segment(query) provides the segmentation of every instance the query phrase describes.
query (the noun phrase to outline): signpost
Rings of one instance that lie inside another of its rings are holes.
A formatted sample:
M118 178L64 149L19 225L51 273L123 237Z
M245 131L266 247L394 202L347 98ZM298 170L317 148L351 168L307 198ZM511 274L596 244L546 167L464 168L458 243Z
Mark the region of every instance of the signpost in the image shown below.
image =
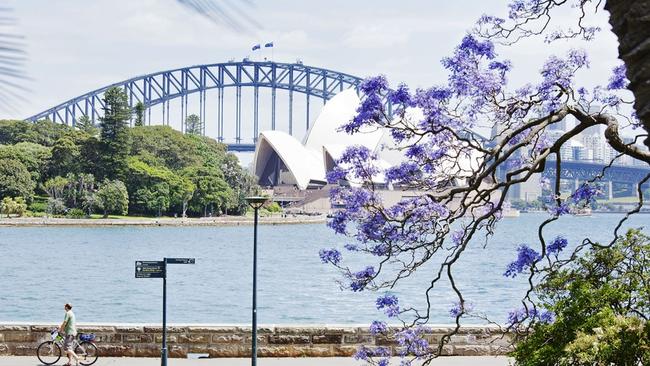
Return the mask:
M167 264L195 264L195 258L164 258L163 261L135 261L135 278L163 278L163 305L162 328L163 336L162 336L161 359L161 366L167 366L167 353L166 330L166 288Z

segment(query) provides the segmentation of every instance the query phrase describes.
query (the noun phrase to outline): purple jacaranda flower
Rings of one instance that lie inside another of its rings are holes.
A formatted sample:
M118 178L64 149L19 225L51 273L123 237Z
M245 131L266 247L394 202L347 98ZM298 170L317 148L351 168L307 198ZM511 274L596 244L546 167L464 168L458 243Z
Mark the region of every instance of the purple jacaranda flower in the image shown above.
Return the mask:
M347 170L337 166L326 174L326 178L328 183L333 184L338 184L340 180L345 180L347 177L348 172Z
M591 202L599 192L598 188L591 186L587 183L585 183L578 187L578 188L571 196L574 203L579 203L583 201L587 203Z
M359 87L360 91L366 94L380 94L386 92L388 89L388 82L385 76L379 75L380 76L371 77L366 79L361 83Z
M568 240L564 237L558 236L547 246L547 250L548 254L556 254L563 250L568 244Z
M376 335L387 332L387 324L384 322L379 321L375 320L371 324L369 328L370 333L373 335Z
M365 269L351 274L351 278L350 289L355 292L363 291L367 285L372 279L375 274L375 269L371 266L367 266Z
M356 352L353 357L357 360L360 360L367 361L370 356L372 356L372 351L371 349L363 345L358 347Z
M624 64L616 66L613 70L613 74L610 78L607 87L608 90L612 90L625 89L629 85L629 81L627 79L626 72L626 68Z
M420 179L422 176L422 172L417 164L413 162L406 161L398 165L386 169L385 173L386 181L392 183L407 183L416 180Z
M357 244L349 243L344 245L344 248L349 251L358 251L359 249L358 245Z
M562 202L557 206L553 207L550 209L550 213L555 216L561 216L570 213L569 206L567 202Z
M385 347L378 347L373 350L373 356L378 357L388 357L391 355L391 351L389 348Z
M411 106L412 102L411 97L408 86L404 84L400 84L397 89L397 90L389 92L388 97L389 101L395 105L397 104L405 106Z
M503 275L506 277L515 277L526 269L531 267L534 263L540 259L539 253L534 250L526 245L522 243L517 249L518 255L517 260L513 262L508 265L506 271Z
M456 247L460 245L461 244L465 234L464 230L457 230L453 232L451 236L452 242Z
M470 303L466 302L462 305L458 302L457 302L450 308L449 313L452 318L456 318L457 317L463 313L468 313L472 311L474 306Z
M527 313L526 309L522 308L520 309L514 310L509 312L508 314L506 323L509 327L519 323L525 319L527 315Z
M389 317L395 317L399 314L399 310L398 299L395 295L386 294L376 299L376 306L378 310L384 310L385 314Z
M342 257L340 252L336 249L332 248L333 249L321 249L319 253L320 258L323 264L324 263L331 263L336 265L337 264L341 261Z
M412 354L416 356L420 356L424 355L428 352L429 344L427 340L423 338L426 332L424 328L420 327L415 328L408 328L396 333L395 338L401 348L400 353L401 356L405 356L409 354Z
M540 322L549 324L554 322L555 320L555 314L551 311L546 310L546 311L541 312L540 318Z

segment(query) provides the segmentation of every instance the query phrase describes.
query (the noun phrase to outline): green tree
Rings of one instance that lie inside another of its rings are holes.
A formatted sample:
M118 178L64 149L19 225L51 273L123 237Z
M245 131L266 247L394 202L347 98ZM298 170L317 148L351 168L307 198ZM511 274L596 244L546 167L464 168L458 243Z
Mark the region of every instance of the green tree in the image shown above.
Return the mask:
M256 178L248 172L242 169L237 158L234 154L227 154L222 162L221 167L225 180L230 187L235 191L235 198L229 208L230 212L236 214L244 214L247 209L246 197L258 191L259 187L256 183Z
M10 216L14 211L15 202L14 201L11 197L4 197L0 203L0 214L5 214L8 219Z
M43 186L49 197L53 199L58 199L63 200L65 191L68 186L70 182L66 177L57 176L45 182Z
M221 172L215 168L195 166L183 170L183 175L194 184L195 190L189 204L190 211L207 217L209 207L216 207L220 210L226 211L235 199L235 193L231 187L225 181Z
M135 116L135 120L134 125L135 126L139 127L144 126L144 115L146 108L144 104L145 103L139 102L134 106L134 108L133 112Z
M124 183L118 180L105 180L101 185L96 194L96 200L98 208L102 211L105 219L110 214L126 215L128 212L129 198L127 189Z
M49 164L49 176L64 176L70 173L75 174L80 172L82 168L81 149L79 145L77 145L71 136L64 136L55 142L51 152L51 158Z
M23 197L26 201L31 201L35 185L29 172L23 163L15 159L7 158L0 158L0 197Z
M171 194L169 185L165 182L159 182L157 183L140 188L134 193L135 204L145 211L155 213L158 217L162 216L162 213L168 210L170 205L170 198Z
M100 119L101 123L100 144L100 155L101 165L99 169L99 178L123 179L126 177L127 165L127 159L129 155L129 140L128 123L131 113L127 97L123 90L117 87L112 87L105 92L104 99L104 116Z
M151 165L158 165L167 167L173 170L179 170L190 165L198 165L203 163L202 155L198 153L199 148L196 141L168 126L148 126L146 127L137 127L129 130L131 137L131 154L142 158ZM214 152L210 151L211 154L224 154L219 151Z
M27 205L23 197L16 197L13 199L14 201L13 213L17 215L18 217L22 217L26 211L27 209Z
M194 191L195 187L191 180L185 178L174 173L169 169L163 166L150 165L143 161L137 158L129 158L129 178L128 182L129 190L132 194L131 206L133 212L149 213L160 215L172 208L178 209L182 215Z
M69 174L65 177L68 182L63 193L63 196L68 207L79 208L83 208L87 206L84 202L85 200L90 199L94 192L95 182L95 177L91 174Z
M76 124L77 129L89 135L90 136L97 136L99 129L97 126L95 126L91 119L86 115L82 115L84 116L80 117Z
M537 313L550 312L547 321L534 322L527 337L517 344L513 355L518 366L577 366L608 365L633 366L650 364L650 271L650 238L638 230L631 230L611 246L596 246L564 268L549 272L537 287L536 292L546 308Z
M202 135L203 131L203 128L202 123L199 116L195 114L190 114L190 115L186 117L185 124L185 131L187 134L196 135Z
M51 148L30 142L19 142L13 145L0 145L0 158L10 158L18 160L25 165L31 176L34 182L40 182L42 178L46 176L48 163L51 156Z

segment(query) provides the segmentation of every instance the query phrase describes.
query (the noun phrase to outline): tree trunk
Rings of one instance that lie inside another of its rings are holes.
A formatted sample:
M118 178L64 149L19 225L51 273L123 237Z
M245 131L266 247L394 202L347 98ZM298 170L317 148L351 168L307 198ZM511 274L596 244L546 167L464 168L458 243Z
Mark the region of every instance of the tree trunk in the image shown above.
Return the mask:
M627 71L627 76L630 81L629 89L633 92L635 99L634 108L645 130L650 134L650 0L607 0L604 8L610 12L610 22L613 32L617 35L619 43L619 57L624 61ZM650 137L646 137L644 144L650 148Z

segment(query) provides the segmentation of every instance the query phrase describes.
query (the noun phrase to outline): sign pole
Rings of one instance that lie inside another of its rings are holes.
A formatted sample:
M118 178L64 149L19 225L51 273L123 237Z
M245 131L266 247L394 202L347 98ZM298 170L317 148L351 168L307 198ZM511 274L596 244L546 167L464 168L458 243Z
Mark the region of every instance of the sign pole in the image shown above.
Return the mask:
M164 272L163 281L163 300L162 323L162 339L161 360L161 366L167 366L167 352L166 329L166 270L167 258L163 258L163 268Z
M167 346L166 315L166 286L167 264L195 264L195 258L169 258L165 257L162 261L143 261L139 260L135 262L135 278L163 278L163 295L162 318L162 336L161 359L161 366L167 366L168 357Z

